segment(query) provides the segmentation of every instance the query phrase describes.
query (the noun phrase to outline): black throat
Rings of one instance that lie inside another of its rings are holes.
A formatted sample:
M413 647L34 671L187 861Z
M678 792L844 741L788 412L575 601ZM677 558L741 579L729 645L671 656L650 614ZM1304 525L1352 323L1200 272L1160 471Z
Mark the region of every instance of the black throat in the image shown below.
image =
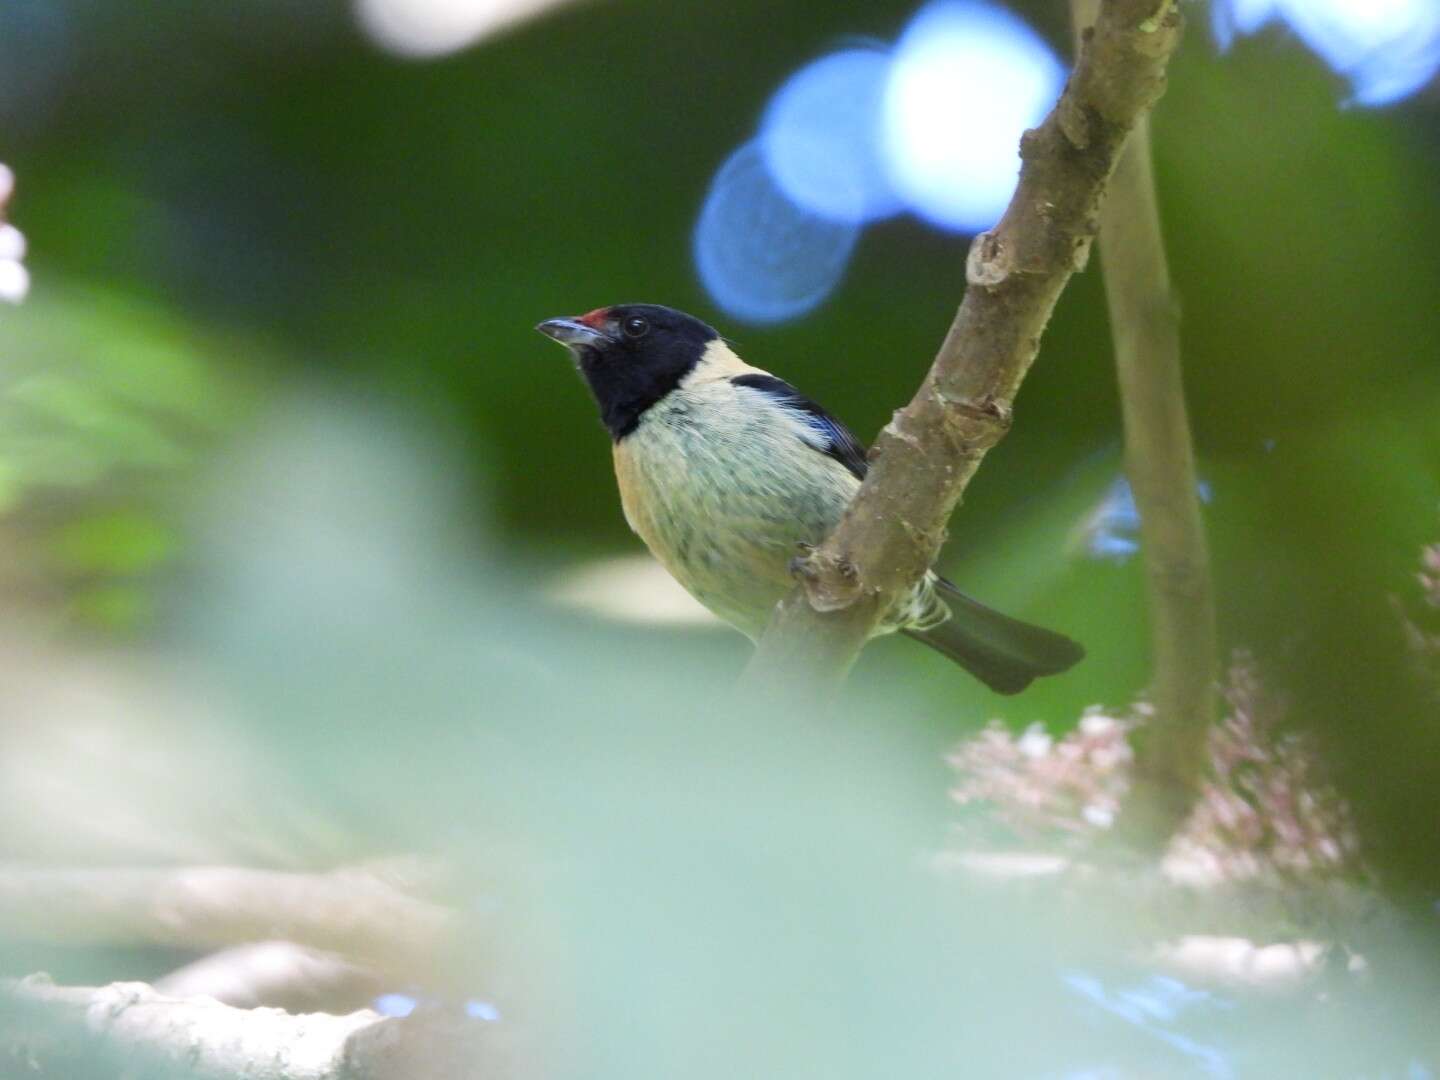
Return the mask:
M687 366L642 367L618 373L603 357L594 358L583 355L579 359L579 366L600 409L601 421L613 440L618 441L634 431L647 411L670 394L693 368L698 359Z
M617 325L630 315L643 314L650 328L643 336L633 340L620 335L602 345L586 345L577 350L576 362L599 406L602 422L615 442L634 432L647 410L668 396L700 362L709 343L717 339L719 334L701 321L676 310L655 305L628 305L610 310Z

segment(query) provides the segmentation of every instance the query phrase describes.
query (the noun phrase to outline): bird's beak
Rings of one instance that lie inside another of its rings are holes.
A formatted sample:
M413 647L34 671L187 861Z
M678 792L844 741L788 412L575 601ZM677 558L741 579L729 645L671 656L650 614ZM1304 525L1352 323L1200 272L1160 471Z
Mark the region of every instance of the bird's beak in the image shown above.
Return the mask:
M554 318L539 323L535 328L540 332L569 347L588 346L598 347L611 341L607 334L574 318Z

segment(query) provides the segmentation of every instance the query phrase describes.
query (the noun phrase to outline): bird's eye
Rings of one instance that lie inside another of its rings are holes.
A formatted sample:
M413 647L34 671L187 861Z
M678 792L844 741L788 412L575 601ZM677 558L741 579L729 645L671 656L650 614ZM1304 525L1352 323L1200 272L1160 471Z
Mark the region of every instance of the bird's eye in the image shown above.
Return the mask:
M632 338L639 338L648 333L650 326L648 320L640 316L632 316L624 320L622 327L625 334Z

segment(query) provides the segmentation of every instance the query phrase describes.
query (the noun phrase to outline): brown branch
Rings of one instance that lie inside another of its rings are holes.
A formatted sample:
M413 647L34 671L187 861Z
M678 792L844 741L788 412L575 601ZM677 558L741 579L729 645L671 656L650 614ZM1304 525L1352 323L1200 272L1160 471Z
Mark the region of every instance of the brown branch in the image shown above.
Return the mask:
M954 322L916 396L878 435L871 453L872 468L836 531L817 549L798 561L799 587L777 607L745 676L749 686L771 688L794 682L797 669L822 685L837 685L884 614L931 566L943 541L947 521L987 451L1001 439L1010 426L1013 399L1038 350L1041 336L1067 280L1085 263L1105 188L1127 135L1164 92L1166 64L1179 39L1181 20L1174 0L1103 0L1101 16L1086 38L1064 93L1046 120L1020 140L1022 167L1016 192L998 226L974 239L967 262L968 286Z
M1139 741L1133 790L1122 812L1117 832L1133 842L1162 843L1181 822L1195 796L1204 760L1206 734L1215 720L1216 636L1213 594L1182 375L1178 311L1171 290L1152 168L1148 119L1142 117L1127 141L1109 185L1110 196L1100 216L1099 245L1115 352L1125 435L1125 467L1140 518L1142 555L1146 573L1153 670L1151 693L1156 714ZM1071 0L1077 33L1093 24L1100 6L1099 0Z

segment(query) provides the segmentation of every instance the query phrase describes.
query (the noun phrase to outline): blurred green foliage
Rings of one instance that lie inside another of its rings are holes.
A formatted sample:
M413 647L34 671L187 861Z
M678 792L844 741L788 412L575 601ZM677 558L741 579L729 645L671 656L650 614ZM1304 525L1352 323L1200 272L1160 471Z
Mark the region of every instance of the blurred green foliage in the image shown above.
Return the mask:
M177 514L193 492L199 464L233 425L247 395L242 380L227 372L224 360L234 344L187 321L181 314L111 291L92 288L47 290L3 318L6 369L0 387L0 509L4 514L11 599L36 599L29 613L54 616L75 626L125 633L143 629L151 619L155 576L180 553Z
M192 5L164 12L104 3L41 5L54 16L15 24L17 40L54 51L49 82L0 109L0 155L20 177L13 217L29 236L35 291L24 308L0 311L0 503L14 599L48 623L163 635L179 632L194 546L186 515L223 480L213 456L264 416L288 381L403 405L464 450L474 521L460 521L456 542L482 554L481 519L493 515L505 551L522 555L536 593L554 566L635 547L617 508L605 439L569 366L530 329L539 318L632 299L668 302L721 323L747 358L792 380L868 436L914 391L962 290L965 241L902 218L870 229L838 295L804 321L764 330L724 324L702 294L690 264L689 234L708 180L788 72L853 34L893 38L913 5L592 3L566 10L452 58L426 63L390 59L361 38L341 5L246 4ZM1185 360L1202 472L1215 490L1209 511L1225 640L1275 664L1365 811L1376 848L1405 882L1440 886L1440 833L1411 826L1434 819L1440 737L1433 706L1414 697L1390 597L1410 591L1420 546L1440 535L1440 245L1440 117L1433 94L1379 113L1338 107L1344 91L1320 62L1272 33L1218 57L1197 16L1156 119L1157 166L1175 279L1184 307ZM1068 290L1019 404L1015 430L985 464L954 522L944 568L978 596L1082 638L1092 658L1074 673L1003 705L931 657L893 641L869 649L856 678L865 686L905 681L936 745L994 714L1064 728L1092 701L1125 702L1142 690L1148 669L1139 565L1088 560L1072 537L1118 471L1118 420L1099 276L1093 268ZM1068 29L1057 5L1015 4L1063 50ZM712 634L698 646L740 661L742 649ZM639 657L663 633L635 630Z
M1440 106L1434 92L1380 113L1339 107L1345 89L1318 61L1273 32L1216 55L1199 9L1155 122L1156 163L1174 278L1183 304L1185 361L1226 647L1248 648L1356 805L1367 855L1416 920L1374 922L1361 948L1383 978L1311 1004L1202 1005L1188 1045L1082 1011L1060 976L1072 965L1134 987L1135 896L1059 908L1019 905L916 868L951 822L943 749L993 716L1065 730L1092 701L1124 707L1147 682L1146 614L1138 561L1090 558L1086 545L1120 468L1118 413L1098 265L1067 290L1004 443L989 456L954 521L943 569L982 599L1081 638L1091 656L1072 673L1002 701L909 642L887 639L866 650L843 707L806 714L734 707L726 693L747 646L727 631L615 623L551 603L552 583L582 561L640 549L620 517L605 437L569 364L530 328L541 318L628 300L665 301L718 323L747 358L792 380L867 437L910 397L963 290L965 242L904 217L870 228L837 295L803 321L757 330L718 319L690 265L690 232L709 180L788 73L852 36L895 37L912 3L579 4L443 61L399 61L364 40L339 1L127 6L98 0L22 0L1 8L0 154L19 179L10 216L29 238L32 297L0 317L0 636L37 627L59 641L129 646L154 667L116 674L84 652L6 650L4 680L23 707L1 719L0 855L25 860L327 866L389 852L443 851L474 875L458 889L471 938L437 963L446 989L512 1003L541 983L544 1007L516 1013L579 1058L572 1075L736 1075L782 1062L784 1075L1004 1076L1128 1062L1147 1075L1177 1075L1223 1044L1244 1075L1376 1075L1433 1046L1434 898L1440 887L1440 714L1403 638L1421 547L1440 538ZM62 980L155 977L183 959L169 951L55 948L1 941L6 972L49 966ZM1064 4L1013 4L1065 52ZM1293 928L1329 937L1323 916L1303 911Z

